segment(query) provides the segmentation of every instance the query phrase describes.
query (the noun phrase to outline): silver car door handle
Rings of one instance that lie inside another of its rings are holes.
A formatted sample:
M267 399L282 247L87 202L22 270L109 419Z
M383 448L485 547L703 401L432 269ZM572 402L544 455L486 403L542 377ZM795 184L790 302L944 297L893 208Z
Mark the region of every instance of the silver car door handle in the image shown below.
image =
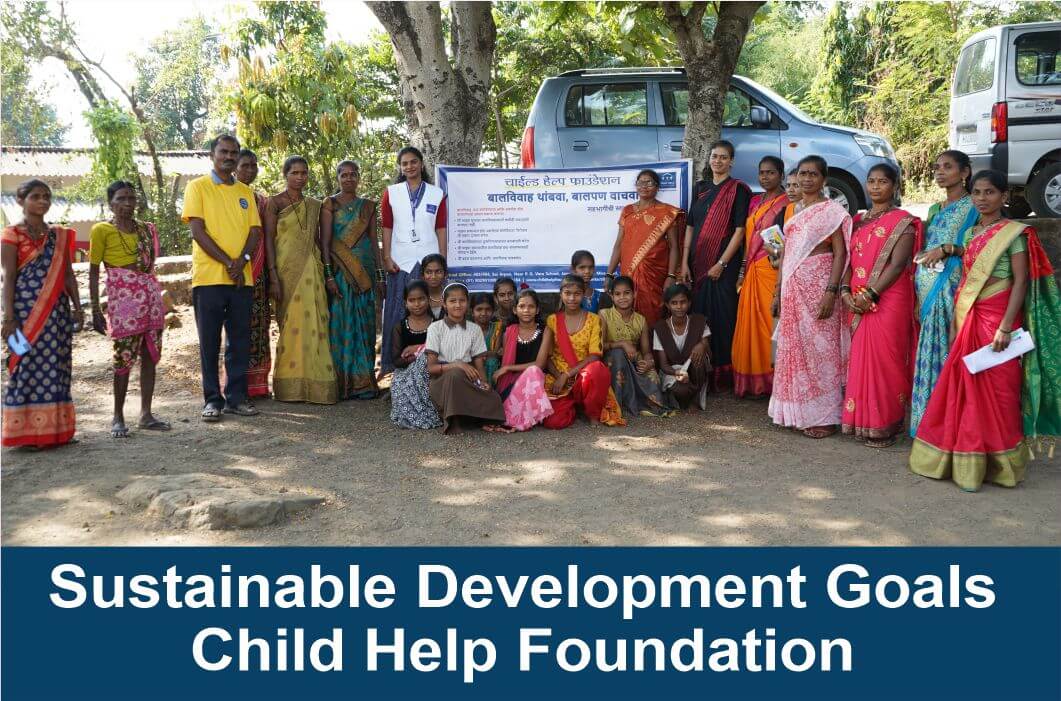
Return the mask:
M677 141L671 141L669 146L671 151L681 152L683 145L684 141L675 140Z
M573 143L573 150L578 151L583 151L587 150L589 146L589 142L584 140L574 140Z

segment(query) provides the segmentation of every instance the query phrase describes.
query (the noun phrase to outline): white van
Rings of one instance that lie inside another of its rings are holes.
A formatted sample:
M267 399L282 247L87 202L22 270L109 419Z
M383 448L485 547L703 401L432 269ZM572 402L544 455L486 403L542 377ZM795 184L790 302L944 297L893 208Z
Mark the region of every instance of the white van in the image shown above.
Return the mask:
M973 170L992 168L1006 174L1012 189L1010 216L1025 216L1032 210L1042 217L1061 217L1061 21L998 26L976 33L964 43L955 70L950 105L949 134L950 147L968 153L973 163Z

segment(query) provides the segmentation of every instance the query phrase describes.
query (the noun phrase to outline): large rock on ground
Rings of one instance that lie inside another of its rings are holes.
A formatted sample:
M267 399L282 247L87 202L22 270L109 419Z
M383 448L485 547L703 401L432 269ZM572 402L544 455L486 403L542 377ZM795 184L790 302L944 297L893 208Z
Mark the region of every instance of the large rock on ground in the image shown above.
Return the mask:
M279 523L290 515L323 503L323 498L289 493L267 493L259 488L252 488L221 476L202 473L190 473L174 475L141 477L118 492L117 497L123 502L137 508L145 509L147 515L170 527L215 530L229 530L267 526Z

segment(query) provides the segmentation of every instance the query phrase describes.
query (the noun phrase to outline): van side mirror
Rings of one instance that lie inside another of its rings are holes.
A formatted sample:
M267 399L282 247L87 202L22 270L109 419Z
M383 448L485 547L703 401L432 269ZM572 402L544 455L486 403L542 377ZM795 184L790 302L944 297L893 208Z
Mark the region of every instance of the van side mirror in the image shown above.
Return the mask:
M764 106L752 106L750 117L752 125L758 128L768 128L772 122L770 112Z

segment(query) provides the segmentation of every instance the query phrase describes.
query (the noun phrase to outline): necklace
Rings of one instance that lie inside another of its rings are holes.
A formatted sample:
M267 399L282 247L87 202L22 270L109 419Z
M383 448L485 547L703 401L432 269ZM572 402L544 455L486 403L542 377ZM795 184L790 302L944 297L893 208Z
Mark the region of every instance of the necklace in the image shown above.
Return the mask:
M524 330L520 327L518 331L517 339L520 344L525 345L531 343L537 339L542 334L541 328L536 326L529 338L524 338Z
M300 229L302 232L306 232L306 222L299 212L296 206L304 200L304 196L300 195L299 199L295 200L293 196L289 192L285 190L283 194L286 198L290 206L294 208L293 210Z
M874 220L882 216L893 209L893 206L889 204L884 208L879 210L875 210L871 208L868 212L864 220L866 222Z
M675 327L673 317L669 317L667 321L671 331L674 336L683 336L687 333L688 329L688 323L689 319L686 317L683 324L683 329L681 333L678 332Z
M822 199L817 199L809 203L802 200L796 205L796 211L802 211L822 201Z
M22 226L26 231L34 242L38 242L44 238L48 231L48 225L45 223L39 228L23 219L21 223Z
M137 242L131 249L127 243L124 236L120 235L118 237L121 247L126 255L136 257L138 253L139 236L141 231L139 222L133 219L133 231L124 231L118 224L116 218L112 218L110 222L120 234L131 234L137 236Z

